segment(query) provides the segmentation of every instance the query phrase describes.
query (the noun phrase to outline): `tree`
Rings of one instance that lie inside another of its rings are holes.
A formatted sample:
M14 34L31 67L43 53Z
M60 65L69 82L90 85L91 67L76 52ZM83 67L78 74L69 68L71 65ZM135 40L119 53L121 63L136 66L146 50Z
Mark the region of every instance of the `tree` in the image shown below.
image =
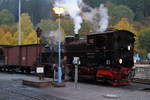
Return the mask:
M49 43L50 39L50 36L53 35L54 31L56 31L58 28L58 23L57 25L56 21L52 20L40 20L42 21L38 24L38 28L39 26L42 30L41 39L42 43Z
M24 41L24 44L35 44L39 43L39 38L37 36L35 31L34 31L28 35Z
M19 37L14 38L15 31L16 32L17 32L18 35L18 32L15 30L18 30L15 28L17 28L15 23L12 27L11 25L11 27L5 24L4 24L0 26L0 38L1 36L0 40L0 44L3 45L16 45L17 43L17 38Z
M0 11L0 25L5 24L10 25L14 24L15 20L15 18L13 14L8 11L9 10L3 9L5 10Z
M65 18L61 20L61 27L64 29L65 35L70 35L74 34L74 27L73 20L69 18ZM58 24L58 19L57 22Z
M6 32L6 33L1 29L3 28L0 28L0 32L3 32L1 33L0 34L0 38L1 36L0 41L0 45L11 45L13 40L12 35L10 32Z
M18 45L18 32L15 32L13 35L13 41L14 39L13 44L14 45ZM22 35L21 34L21 36L22 36ZM21 39L22 39L22 38L21 37Z
M9 45L9 43L5 37L3 35L0 40L0 44L3 45Z
M31 17L31 19L34 25L35 25L40 22L41 19L47 19L51 18L51 10L53 6L52 5L52 0L21 0L21 6L22 4L21 11L24 12L29 13L29 14ZM15 17L16 21L18 21L18 0L0 0L0 10L3 9L7 9L16 16Z
M149 45L150 41L150 28L148 28L150 27L146 28L142 30L141 29L141 34L139 34L139 38L138 38L140 46L140 47L146 49L149 53L150 51L150 43Z
M30 19L30 17L27 13L23 13L21 16L21 43L22 45L27 44L33 44L37 43L37 39L38 41L36 33L34 30L33 25ZM17 31L16 26L18 25L13 25L10 32L12 32L11 36L12 38L11 45L17 45L18 43L18 32L15 31Z
M133 28L131 24L130 25L127 18L120 18L122 19L118 22L119 23L115 25L114 28L116 29L123 30L127 30L136 34L137 34L137 31Z
M22 3L22 8L23 12L28 12L31 17L31 19L34 25L38 24L42 19L47 19L51 18L51 14L52 4L52 0L23 0Z
M5 38L8 44L9 45L13 45L13 40L14 42L13 38L14 39L11 33L10 32L6 32L8 33L5 33L3 38Z
M121 18L126 18L130 21L128 22L132 22L134 18L134 14L132 10L128 7L123 5L119 5L121 6L114 6L110 12L111 16L111 24L117 23L117 22L121 20Z
M50 32L51 31L57 30L58 26L58 22L57 24L56 21L52 20L40 20L42 21L38 24L38 28L39 26L42 30L43 35L47 34L47 36Z
M92 8L99 7L99 6L101 3L105 3L107 1L105 0L83 0L86 4L92 7Z
M139 32L142 28L143 26L141 22L135 21L131 23L133 24L132 25L137 32Z
M27 36L29 33L33 31L33 25L31 21L30 17L27 13L23 13L21 16L21 30L24 34L25 35Z
M0 26L6 34L6 32L9 32L11 31L11 27L6 24L4 24Z
M26 44L26 42L27 44L26 39L29 39L27 38L32 32L34 34L33 30L34 32L32 21L31 23L30 17L27 13L23 13L21 16L21 44ZM17 39L18 39L16 35L15 37ZM27 42L30 43L32 44L32 42ZM31 41L33 40L29 40L27 41ZM36 36L35 38L37 38Z
M94 31L93 24L92 24L88 21L84 20L81 26L81 28L79 32L80 37L81 36L84 36L89 34Z
M55 41L57 41L59 38L58 33L58 29L51 34L52 37L53 36ZM61 27L60 26L61 37L61 41L64 42L65 38L65 33L63 28ZM52 35L52 34L53 34L54 35Z
M54 39L54 41L58 40L58 20L40 20L42 21L38 24L38 28L39 27L43 30L42 33L42 42L45 43L49 43L51 37L55 38ZM66 34L65 30L62 28L66 28L67 30L66 23L66 22L62 20L61 21L61 25L60 29L62 34L62 41L64 41L64 38Z
M150 26L150 16L146 17L144 19L144 25L146 26Z
M2 29L0 26L0 35L4 33L3 27Z
M143 58L145 58L148 52L149 54L150 50L150 43L149 45L150 41L150 27L144 27L140 32L140 34L138 34L137 43L138 53L140 53L141 54Z

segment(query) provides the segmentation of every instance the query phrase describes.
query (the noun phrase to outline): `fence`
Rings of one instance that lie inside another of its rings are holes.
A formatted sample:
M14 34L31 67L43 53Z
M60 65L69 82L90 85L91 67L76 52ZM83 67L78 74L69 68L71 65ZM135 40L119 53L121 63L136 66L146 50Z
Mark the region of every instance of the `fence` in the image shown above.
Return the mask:
M150 80L150 65L146 64L138 64L134 66L135 68L135 74L134 78L137 79L146 79Z

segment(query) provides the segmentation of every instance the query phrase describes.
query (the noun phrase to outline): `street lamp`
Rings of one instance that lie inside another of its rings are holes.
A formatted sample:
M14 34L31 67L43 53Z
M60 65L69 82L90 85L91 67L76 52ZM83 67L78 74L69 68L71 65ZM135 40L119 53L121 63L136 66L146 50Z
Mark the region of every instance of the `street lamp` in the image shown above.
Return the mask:
M65 8L60 6L57 6L53 8L53 9L55 13L56 14L57 14L59 18L58 19L59 23L58 21L58 83L61 83L62 81L61 77L62 77L61 63L61 37L60 24L60 18L61 14L63 14L65 10Z

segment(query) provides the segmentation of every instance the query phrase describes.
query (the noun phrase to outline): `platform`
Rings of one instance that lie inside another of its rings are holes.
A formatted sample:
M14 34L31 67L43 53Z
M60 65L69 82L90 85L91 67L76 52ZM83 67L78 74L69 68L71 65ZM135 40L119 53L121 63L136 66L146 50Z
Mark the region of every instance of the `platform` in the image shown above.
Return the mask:
M32 78L30 79L23 79L22 84L25 85L36 87L47 87L51 85L51 80L48 78L43 79L45 80L40 80L37 78Z

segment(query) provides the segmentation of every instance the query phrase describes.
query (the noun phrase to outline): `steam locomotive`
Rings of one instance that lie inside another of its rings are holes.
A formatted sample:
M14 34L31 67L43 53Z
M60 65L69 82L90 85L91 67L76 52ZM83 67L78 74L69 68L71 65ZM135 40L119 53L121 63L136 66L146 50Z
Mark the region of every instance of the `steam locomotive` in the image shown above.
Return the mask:
M78 66L79 75L79 79L91 79L93 80L106 82L110 83L115 86L120 85L129 84L132 79L134 75L134 71L132 67L134 66L133 58L134 50L134 34L128 31L124 30L115 30L111 31L107 31L102 33L101 32L97 32L96 34L91 34L86 36L86 38L80 38L79 35L73 36L69 36L65 37L65 42L61 51L62 51L62 59L64 57L63 56L67 56L67 62L66 67L70 68L69 69L69 75L73 80L74 78L74 73L75 67L73 63L74 56L75 57L79 57L80 61L80 63ZM32 45L10 46L5 46L1 45L0 48L0 70L3 71L19 71L25 73L30 73L34 71L35 72L37 66L42 66L44 67L44 71L46 76L52 76L53 66L54 63L57 63L57 58L58 52L57 48L53 48L58 46L52 46L41 44L34 44Z
M134 38L134 34L128 31L124 30L116 30L112 31L109 31L101 33L87 35L87 37L85 38L79 38L79 36L73 37L66 37L65 48L65 52L68 58L68 65L71 71L71 77L74 78L74 66L72 66L72 62L74 57L78 57L80 58L79 73L79 79L91 79L99 81L107 82L113 85L114 86L129 84L132 79L134 75L134 71L132 67L134 66L133 58L134 50L134 43L135 39Z

